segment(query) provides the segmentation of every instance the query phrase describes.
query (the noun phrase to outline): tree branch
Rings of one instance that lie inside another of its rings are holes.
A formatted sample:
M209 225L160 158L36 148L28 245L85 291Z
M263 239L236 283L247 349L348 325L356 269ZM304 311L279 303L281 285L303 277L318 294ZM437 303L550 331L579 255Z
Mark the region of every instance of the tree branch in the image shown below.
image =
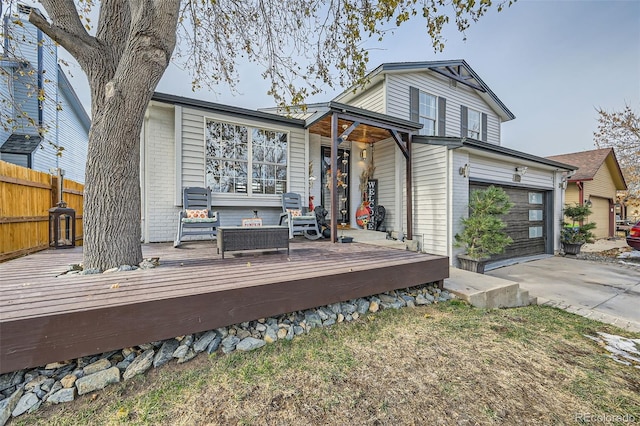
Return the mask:
M97 47L95 39L87 33L79 18L78 12L72 0L42 0L41 2L47 12L55 24L54 26L45 18L39 10L35 8L31 9L29 16L29 22L31 23L64 48L81 63L90 51Z

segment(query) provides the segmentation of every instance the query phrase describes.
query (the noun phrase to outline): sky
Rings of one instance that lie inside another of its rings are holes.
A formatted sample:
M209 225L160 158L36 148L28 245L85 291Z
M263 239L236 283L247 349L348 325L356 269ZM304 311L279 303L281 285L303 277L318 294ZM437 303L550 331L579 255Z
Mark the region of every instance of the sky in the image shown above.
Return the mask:
M501 12L493 11L483 17L466 31L466 39L451 26L445 31L446 45L443 52L434 53L431 43L421 20L417 19L404 24L386 37L382 43L370 41L366 45L370 50L369 68L373 69L383 62L395 62L464 59L512 112L517 119L502 124L502 146L541 156L546 156L594 149L593 134L597 127L597 108L620 111L627 103L640 113L640 0L612 1L591 1L587 0L555 1L521 0ZM203 89L192 92L189 73L171 64L156 91L252 109L272 106L275 102L266 93L270 85L260 77L261 69L256 64L239 64L238 93L232 93L223 85L214 93ZM86 81L78 67L71 66L72 82L86 109L91 110ZM325 102L342 92L342 87L308 99L308 102Z

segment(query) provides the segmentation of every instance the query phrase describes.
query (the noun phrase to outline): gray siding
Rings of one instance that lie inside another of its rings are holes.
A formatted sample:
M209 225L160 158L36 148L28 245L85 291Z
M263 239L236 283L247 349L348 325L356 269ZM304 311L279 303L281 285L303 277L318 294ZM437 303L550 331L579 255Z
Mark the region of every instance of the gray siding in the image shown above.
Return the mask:
M383 82L379 82L379 83L371 87L360 93L348 102L348 104L357 107L380 113L385 113L385 91Z
M521 182L517 183L513 181L513 176L515 172L515 167L522 165L516 160L499 160L491 158L479 156L476 154L470 154L470 179L477 180L500 183L505 185L524 186L546 189L553 189L554 179L554 173L551 171L529 167L525 175L521 177Z
M448 79L436 73L427 71L409 73L387 74L386 79L387 84L386 93L386 113L390 115L405 119L410 119L410 100L409 87L415 87L429 94L446 98L446 136L460 137L460 107L464 106L487 114L487 142L500 145L500 118L474 90L462 84L458 84L457 87L450 87Z
M378 180L378 204L384 206L386 211L386 216L384 224L388 231L399 230L398 217L396 209L398 203L396 196L397 191L396 178L396 166L395 153L396 147L395 143L392 139L388 139L375 144L374 160L376 168L374 174L374 178Z

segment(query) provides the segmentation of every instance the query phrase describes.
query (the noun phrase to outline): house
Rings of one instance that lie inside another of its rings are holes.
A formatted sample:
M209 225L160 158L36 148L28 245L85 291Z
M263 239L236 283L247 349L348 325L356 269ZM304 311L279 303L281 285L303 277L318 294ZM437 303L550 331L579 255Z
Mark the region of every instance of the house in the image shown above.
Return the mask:
M142 133L143 236L145 241L171 241L175 236L182 187L209 185L223 225L237 225L255 209L266 223L276 223L281 210L280 194L289 190L329 209L334 239L337 225L357 228L356 211L366 198L368 180L375 185L377 204L386 207L384 227L396 235L414 239L422 251L449 256L453 264L458 250L453 247L454 235L460 231L460 218L466 216L470 191L496 184L506 190L515 206L506 218L507 231L514 241L503 258L552 253L559 249L559 235L564 199L564 179L575 167L501 146L501 123L516 118L464 60L382 64L369 74L367 86L356 90L351 88L327 103L308 105L306 109L288 111L287 116L276 108L256 111L157 93L150 104Z
M58 64L57 46L50 38L28 22L29 7L20 4L17 9L22 24L15 23L6 15L4 19L4 36L0 66L0 114L2 121L0 128L0 160L49 173L51 168L62 168L65 172L65 178L84 183L84 176L90 120L64 72Z
M592 213L588 220L596 223L597 228L593 231L597 238L607 238L615 236L615 206L617 198L616 193L627 189L625 180L615 155L613 148L599 149L553 156L547 157L548 159L574 165L579 168L568 180L565 198L565 204L591 205Z

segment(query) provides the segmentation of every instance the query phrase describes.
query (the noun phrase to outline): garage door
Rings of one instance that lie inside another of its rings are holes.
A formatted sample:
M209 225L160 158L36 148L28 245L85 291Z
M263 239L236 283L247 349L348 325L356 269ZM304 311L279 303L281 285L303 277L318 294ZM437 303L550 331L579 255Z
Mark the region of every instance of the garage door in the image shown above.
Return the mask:
M505 254L493 256L492 259L496 260L541 254L545 254L546 232L547 228L546 221L550 219L546 217L546 202L545 191L500 186L505 191L514 205L508 214L502 218L507 225L505 232L513 239L513 243L507 247ZM470 183L470 191L485 189L490 185L475 183Z
M605 238L609 237L610 216L609 211L610 207L608 199L590 196L592 214L589 218L589 221L595 222L597 227L592 232L595 234L596 238Z

